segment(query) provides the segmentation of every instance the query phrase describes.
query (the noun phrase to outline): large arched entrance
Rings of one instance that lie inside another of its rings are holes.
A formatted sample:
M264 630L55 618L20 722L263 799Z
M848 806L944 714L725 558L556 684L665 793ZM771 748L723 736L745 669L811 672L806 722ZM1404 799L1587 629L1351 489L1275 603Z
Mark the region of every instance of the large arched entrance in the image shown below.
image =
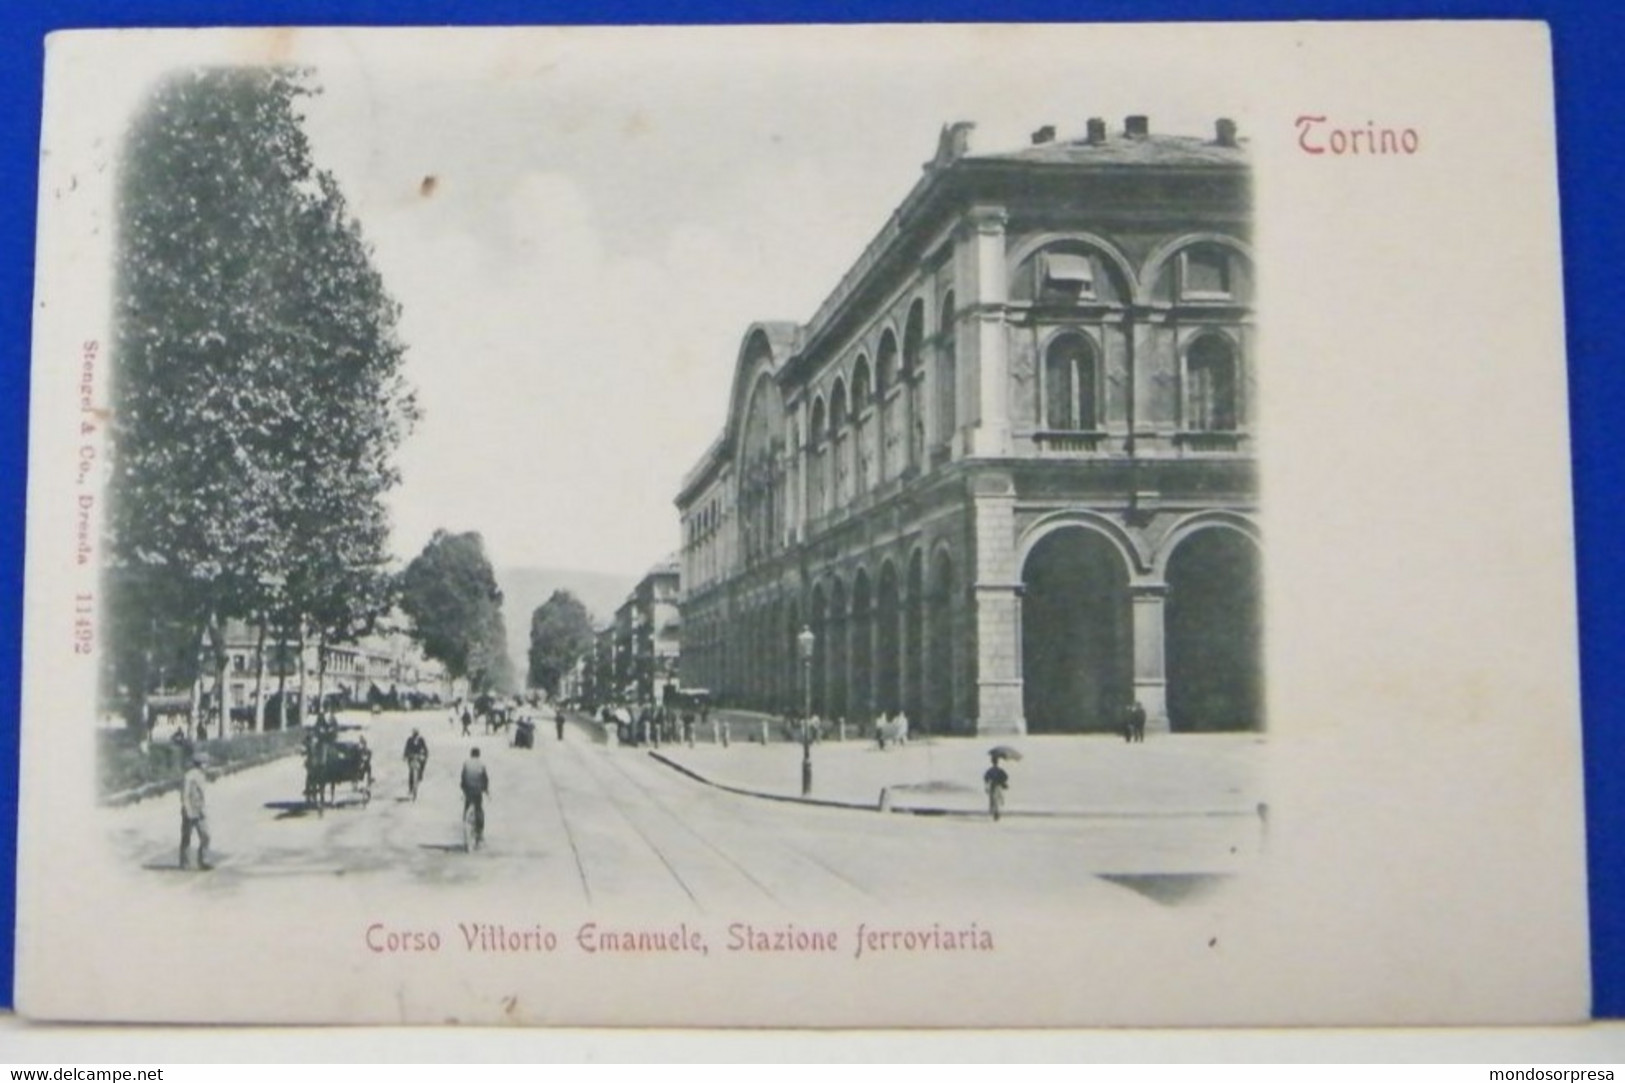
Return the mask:
M848 712L848 664L849 660L848 641L849 624L846 594L840 579L833 581L827 625L828 629L827 673L828 687L826 699L827 711L825 718L845 718Z
M803 661L800 654L798 637L803 627L799 602L792 599L784 603L785 619L781 627L780 654L786 661L786 683L784 687L784 703L800 711L811 687L810 659Z
M1132 630L1126 565L1117 547L1103 535L1082 527L1058 529L1040 540L1027 557L1023 569L1022 641L1025 714L1030 732L1071 732L1117 730L1124 709L1132 696Z
M927 640L928 644L921 728L928 733L950 733L955 702L954 643L955 630L954 607L955 579L952 559L946 551L939 551L932 563L927 601Z
M851 722L857 722L874 717L872 690L873 626L872 593L870 579L866 570L859 570L853 584L849 625L850 685L847 708L844 717Z
M810 610L809 627L814 637L814 648L811 666L811 697L813 712L826 717L828 712L827 687L827 671L829 624L827 620L827 605L823 587L819 585L813 592Z
M876 603L875 648L875 708L889 715L901 709L900 670L900 609L898 579L894 565L888 562L882 566Z
M1263 722L1262 607L1260 554L1255 540L1231 528L1209 528L1197 531L1179 542L1167 564L1166 640L1167 704L1171 728L1178 733L1262 729Z
M925 667L925 645L924 617L925 609L923 563L921 554L917 549L911 556L908 567L905 626L903 709L917 724L923 721L924 713L922 685Z

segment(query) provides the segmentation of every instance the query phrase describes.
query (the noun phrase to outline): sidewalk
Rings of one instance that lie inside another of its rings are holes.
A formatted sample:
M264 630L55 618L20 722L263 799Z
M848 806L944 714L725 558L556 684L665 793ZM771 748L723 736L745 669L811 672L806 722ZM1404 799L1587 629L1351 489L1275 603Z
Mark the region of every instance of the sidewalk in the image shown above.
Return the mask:
M733 743L730 747L666 745L647 754L700 782L759 797L861 809L943 815L986 815L987 803L980 779L990 762L986 752L997 744L1020 750L1022 760L1004 763L1011 779L1005 815L1103 817L1257 816L1265 796L1262 790L1264 739L1258 734L1149 735L1145 743L1130 745L1118 738L1101 735L1053 735L1010 738L931 737L881 751L870 741L821 742L812 746L813 784L809 797L801 797L801 748L797 743Z

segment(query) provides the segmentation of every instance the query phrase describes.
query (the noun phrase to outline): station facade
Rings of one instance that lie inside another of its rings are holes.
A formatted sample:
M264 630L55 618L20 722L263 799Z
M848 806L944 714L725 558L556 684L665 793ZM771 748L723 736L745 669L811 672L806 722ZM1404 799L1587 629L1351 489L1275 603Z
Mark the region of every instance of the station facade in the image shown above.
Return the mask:
M1262 727L1261 533L1257 524L1255 336L1250 172L1245 144L1227 119L1205 137L1153 135L1146 117L1131 117L1117 130L1096 119L1070 140L1045 127L1014 153L972 154L969 123L946 126L922 177L808 323L761 323L748 328L738 353L725 429L681 484L682 680L741 708L792 712L808 702L820 716L858 721L905 710L915 733L1085 732L1118 729L1129 703L1140 702L1154 731L1238 730Z

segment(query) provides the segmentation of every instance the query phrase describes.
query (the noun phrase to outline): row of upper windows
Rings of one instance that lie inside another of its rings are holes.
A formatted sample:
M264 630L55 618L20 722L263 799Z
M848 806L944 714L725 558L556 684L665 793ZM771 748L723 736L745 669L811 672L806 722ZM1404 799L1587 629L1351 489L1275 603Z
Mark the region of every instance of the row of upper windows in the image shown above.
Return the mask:
M811 411L809 432L814 441L837 437L849 422L864 415L872 404L883 404L895 388L916 385L923 376L925 342L925 301L917 296L908 307L899 369L895 335L889 327L881 334L872 384L867 354L860 352L853 365L850 385L843 371L835 376L827 402L823 394L815 394ZM953 316L956 310L955 293L950 289L943 295L941 324L937 344L948 357L953 353Z
M867 351L858 351L847 376L845 366L834 376L828 395L814 394L809 433L814 441L836 438L848 423L865 412L872 403L883 404L896 386L917 382L923 371L923 353L927 346L924 298L915 297L909 306L902 343L900 365L896 335L889 325L882 331L872 377ZM1133 287L1100 248L1081 241L1063 240L1048 244L1025 257L1015 273L1011 291L1012 302L1048 305L1120 304ZM1161 264L1171 298L1187 304L1248 304L1251 299L1251 269L1245 256L1231 246L1213 241L1200 241L1187 245ZM954 336L957 307L954 290L943 293L936 342L948 365L954 364Z
M725 520L726 514L720 495L714 496L684 519L686 536L685 545L691 545L716 532Z
M1039 413L1044 428L1051 431L1090 431L1098 429L1102 415L1100 353L1092 338L1071 330L1053 338L1044 352ZM1234 341L1219 331L1210 331L1197 336L1183 352L1183 424L1188 431L1236 431L1241 421L1240 392L1243 360Z
M1062 240L1047 245L1023 259L1010 282L1010 298L1016 304L1061 305L1084 304L1124 304L1134 289L1120 263L1100 248L1082 241ZM1192 242L1161 263L1152 293L1153 300L1192 305L1251 302L1251 271L1245 256L1227 245L1212 241Z
M896 334L888 327L882 333L876 352L872 378L868 354L860 352L851 368L850 383L844 372L835 376L827 401L822 394L814 396L809 430L818 439L838 435L849 421L867 411L871 404L883 404L895 388L916 382L922 373L925 342L925 308L923 299L915 298L908 309L900 351ZM954 294L950 290L945 299L945 311L952 311Z
M924 372L926 347L926 295L915 295L908 303L901 342L890 322L883 323L872 366L867 349L858 351L849 369L840 365L827 394L815 393L810 413L809 440L815 444L838 437L849 424L886 402L896 389L917 386ZM1047 305L1117 303L1133 289L1114 258L1089 242L1062 239L1045 245L1024 257L1011 282L1012 301ZM1160 263L1159 279L1171 278L1172 297L1187 303L1247 303L1251 296L1251 271L1245 256L1225 244L1205 240L1188 244ZM1041 419L1051 429L1091 429L1098 421L1099 362L1082 357L1093 345L1081 338L1057 343L1070 357L1046 365ZM1226 361L1204 359L1199 349L1194 365L1187 361L1187 426L1199 428L1234 428L1239 414L1236 403L1237 361L1233 355ZM942 293L935 340L941 362L950 373L955 365L956 292L951 288ZM687 520L690 545L715 532L725 515L715 498ZM939 410L953 410L952 382L940 389ZM800 444L799 426L791 425L792 446ZM939 426L939 439L950 426Z

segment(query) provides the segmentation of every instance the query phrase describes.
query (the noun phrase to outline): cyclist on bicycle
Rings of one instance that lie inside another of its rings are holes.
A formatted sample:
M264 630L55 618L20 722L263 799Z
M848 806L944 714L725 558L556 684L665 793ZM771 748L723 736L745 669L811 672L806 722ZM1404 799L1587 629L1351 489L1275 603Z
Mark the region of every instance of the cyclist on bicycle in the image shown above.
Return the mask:
M490 791L489 777L486 767L480 760L480 750L476 747L471 750L470 758L462 767L460 782L465 801L464 810L465 824L472 822L473 831L472 848L478 848L483 841L484 819L483 803Z
M988 794L990 813L995 822L1000 819L1005 792L1009 784L1009 775L1000 765L1000 755L991 753L992 765L984 774L984 783Z
M429 754L427 743L415 727L405 744L404 757L409 767L409 790L411 797L415 800Z

